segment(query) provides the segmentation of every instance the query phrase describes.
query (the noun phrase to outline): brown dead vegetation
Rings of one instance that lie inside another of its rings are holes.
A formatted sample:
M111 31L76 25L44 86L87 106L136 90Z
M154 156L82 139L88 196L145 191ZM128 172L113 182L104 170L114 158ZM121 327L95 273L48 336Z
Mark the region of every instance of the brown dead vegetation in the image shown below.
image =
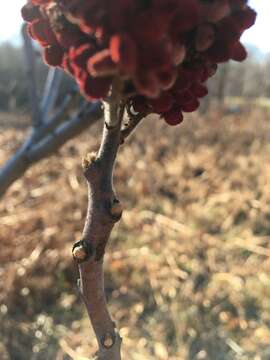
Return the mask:
M171 129L155 118L146 119L138 130L121 150L116 171L116 187L125 209L122 220L114 232L107 258L107 290L111 311L125 340L123 346L125 360L169 360L202 359L213 360L248 359L265 360L270 358L270 163L270 134L269 113L256 110L237 116L222 116L214 111L206 118L196 115L186 119L184 125ZM81 157L90 151L96 150L100 127L96 126L80 137L70 142L54 157L43 161L27 172L26 176L13 185L0 204L1 229L0 234L0 359L37 360L87 359L95 348L94 337L88 333L89 323L75 286L77 277L71 254L72 243L80 238L87 202L87 191L81 168ZM5 123L0 134L0 164L12 153L24 136L23 129L8 128Z

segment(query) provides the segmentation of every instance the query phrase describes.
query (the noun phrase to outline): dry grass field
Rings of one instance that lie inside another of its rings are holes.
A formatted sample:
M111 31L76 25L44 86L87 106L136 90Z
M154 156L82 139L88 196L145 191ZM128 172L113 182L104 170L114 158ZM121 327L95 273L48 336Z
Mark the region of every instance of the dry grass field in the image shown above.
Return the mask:
M110 308L123 337L123 360L270 360L270 114L265 110L255 110L225 117L213 110L206 118L198 115L187 117L184 124L176 128L170 128L157 118L147 118L138 130L122 148L116 170L116 188L125 208L122 221L115 228L106 259L106 284ZM81 157L88 151L96 149L100 126L96 127L70 142L55 156L38 164L28 171L25 177L13 185L0 204L0 355L0 360L88 360L97 347L75 285L77 276L71 256L71 248L74 241L79 239L87 206L87 188L80 169ZM16 122L0 121L0 164L12 153L24 136L24 130L13 126Z

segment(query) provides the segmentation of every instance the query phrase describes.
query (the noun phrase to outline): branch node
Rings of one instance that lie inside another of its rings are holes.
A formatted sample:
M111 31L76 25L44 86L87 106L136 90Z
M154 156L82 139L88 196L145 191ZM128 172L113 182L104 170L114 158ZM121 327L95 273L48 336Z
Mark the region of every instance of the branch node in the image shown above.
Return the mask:
M95 253L91 245L87 242L83 240L76 242L73 247L72 252L74 260L78 263L82 263L88 261L92 258L94 257L94 253Z
M107 349L108 349L112 348L115 342L115 336L113 335L109 332L107 332L102 339L102 346Z
M113 218L117 221L119 221L121 217L123 212L123 208L121 202L117 199L113 199L110 210L110 212Z
M103 122L105 123L105 126L107 130L112 130L116 128L117 127L117 123L116 125L110 125L105 122L107 121Z
M83 157L82 162L82 167L85 172L91 165L92 164L96 161L97 155L95 152L90 152L92 153L88 153Z

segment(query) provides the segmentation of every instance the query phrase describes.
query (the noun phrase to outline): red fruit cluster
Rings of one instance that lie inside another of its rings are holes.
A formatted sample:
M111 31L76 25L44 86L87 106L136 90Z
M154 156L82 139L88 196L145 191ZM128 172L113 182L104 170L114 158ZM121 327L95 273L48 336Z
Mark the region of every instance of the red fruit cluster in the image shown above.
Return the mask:
M65 69L75 78L83 94L89 99L102 99L108 95L114 78L119 76L123 84L123 94L135 111L145 113L158 113L169 125L175 125L181 122L183 118L182 112L193 112L199 107L199 99L207 95L206 80L215 73L218 63L231 60L242 61L247 57L246 50L240 42L241 34L255 23L256 14L247 4L247 0L29 0L22 10L22 16L28 23L29 35L44 47L44 59L47 64Z

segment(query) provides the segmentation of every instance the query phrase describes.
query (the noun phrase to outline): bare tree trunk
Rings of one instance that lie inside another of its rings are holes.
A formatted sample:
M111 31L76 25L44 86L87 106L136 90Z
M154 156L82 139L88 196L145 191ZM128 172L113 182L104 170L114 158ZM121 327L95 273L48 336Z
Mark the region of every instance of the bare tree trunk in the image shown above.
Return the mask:
M218 86L218 92L217 97L218 95L219 106L221 107L225 106L224 105L226 94L226 87L229 71L229 66L230 65L226 64L221 67L220 72Z
M40 106L36 80L35 61L35 54L32 41L29 36L27 32L27 27L25 23L22 28L22 34L24 42L24 47L26 62L25 61L26 67L26 72L28 81L28 85L29 97L31 106L32 114L33 126L36 127L42 123L42 119Z

